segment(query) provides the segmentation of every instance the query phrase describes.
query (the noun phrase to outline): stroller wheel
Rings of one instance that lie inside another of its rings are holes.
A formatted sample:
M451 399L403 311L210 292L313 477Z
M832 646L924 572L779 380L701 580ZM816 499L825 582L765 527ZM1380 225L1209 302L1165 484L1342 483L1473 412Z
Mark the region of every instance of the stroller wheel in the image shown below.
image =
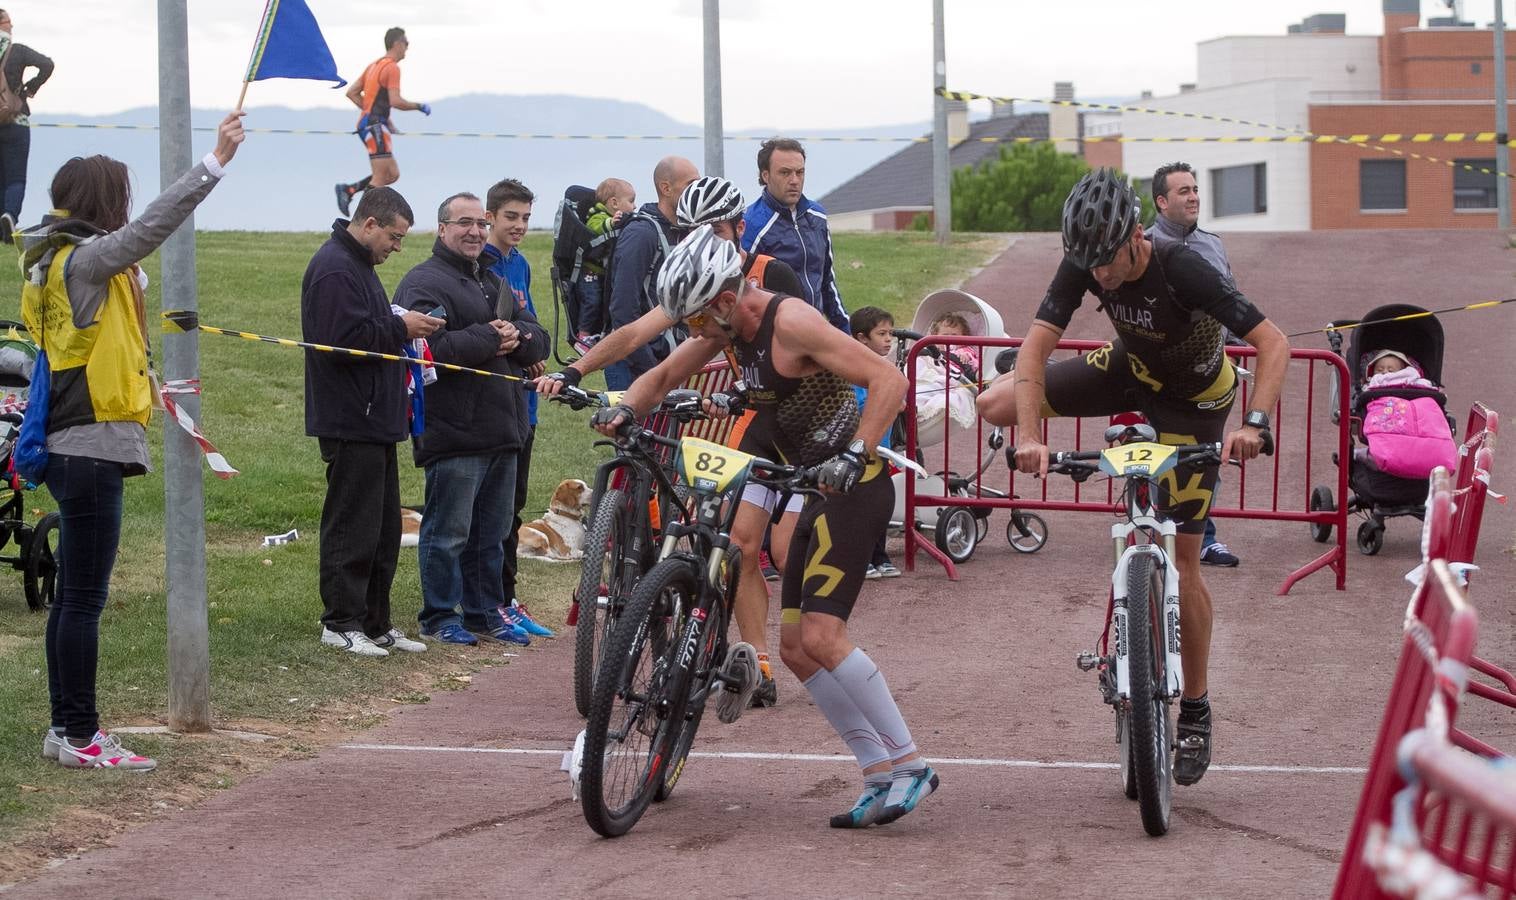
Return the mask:
M1335 511L1336 507L1331 489L1325 486L1318 485L1311 491L1309 511ZM1311 523L1309 527L1312 539L1317 542L1324 543L1330 540L1333 528L1331 524L1319 523Z
M48 609L54 601L59 517L58 512L49 512L37 524L21 550L24 595L30 608L39 611Z
M1371 556L1377 554L1383 545L1384 526L1371 520L1361 524L1357 533L1357 546L1362 554Z
M965 507L943 507L939 512L934 534L935 545L956 564L966 562L972 555L978 541L978 526L972 512Z
M1048 536L1048 528L1044 519L1034 513L1020 512L1013 512L1011 519L1006 528L1006 539L1014 551L1027 554L1036 553L1046 544Z
M989 510L976 510L974 515L976 526L976 544L982 542L987 538L989 531Z

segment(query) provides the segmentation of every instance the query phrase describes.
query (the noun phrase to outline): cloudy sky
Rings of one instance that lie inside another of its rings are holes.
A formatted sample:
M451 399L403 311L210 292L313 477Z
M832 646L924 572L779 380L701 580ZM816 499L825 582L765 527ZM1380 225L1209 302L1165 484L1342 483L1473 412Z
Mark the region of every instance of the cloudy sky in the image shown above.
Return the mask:
M412 42L401 89L410 100L428 101L471 92L586 95L642 102L685 122L698 123L702 115L701 0L309 0L344 76L352 78L382 52L382 33L389 25L405 26ZM956 89L1016 96L1047 97L1055 80L1073 80L1080 96L1134 95L1143 88L1165 95L1194 77L1195 42L1228 34L1278 34L1313 12L1346 12L1349 34L1381 33L1381 0L1273 0L1247 3L1230 0L1071 0L1035 3L1025 0L946 0L949 84ZM727 128L854 127L928 119L930 112L931 0L727 0L723 8L724 114ZM49 112L101 114L157 102L156 0L0 0L15 20L15 38L54 58L58 69L35 105L41 119ZM189 0L192 100L196 106L229 107L235 102L264 0ZM307 82L272 81L252 85L248 106L344 107L341 94ZM1466 17L1485 24L1493 16L1494 0L1466 0ZM1422 16L1446 14L1443 0L1422 0Z

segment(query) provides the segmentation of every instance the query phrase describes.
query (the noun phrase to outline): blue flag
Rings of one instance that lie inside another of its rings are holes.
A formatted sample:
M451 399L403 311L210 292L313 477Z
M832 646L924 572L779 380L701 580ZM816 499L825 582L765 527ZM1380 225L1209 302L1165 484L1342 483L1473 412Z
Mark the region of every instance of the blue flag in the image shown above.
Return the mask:
M333 57L314 17L304 0L268 0L245 80L249 82L274 78L287 78L334 81L339 88L347 83L338 74Z

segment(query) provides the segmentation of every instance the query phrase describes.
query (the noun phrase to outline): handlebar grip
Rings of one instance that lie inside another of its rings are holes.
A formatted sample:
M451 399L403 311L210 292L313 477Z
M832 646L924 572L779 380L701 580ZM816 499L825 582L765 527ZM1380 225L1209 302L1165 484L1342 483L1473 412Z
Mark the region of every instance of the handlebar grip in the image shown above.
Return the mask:
M1275 446L1274 440L1271 431L1265 430L1260 433L1263 444L1261 450L1262 454L1271 456L1274 454Z

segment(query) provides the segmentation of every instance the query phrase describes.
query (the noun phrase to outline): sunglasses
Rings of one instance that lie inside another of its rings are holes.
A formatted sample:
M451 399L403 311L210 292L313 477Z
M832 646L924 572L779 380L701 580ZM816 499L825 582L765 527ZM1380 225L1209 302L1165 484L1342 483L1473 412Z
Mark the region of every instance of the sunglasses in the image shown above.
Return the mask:
M687 317L685 321L691 329L698 330L702 330L710 320L708 310L703 309Z

